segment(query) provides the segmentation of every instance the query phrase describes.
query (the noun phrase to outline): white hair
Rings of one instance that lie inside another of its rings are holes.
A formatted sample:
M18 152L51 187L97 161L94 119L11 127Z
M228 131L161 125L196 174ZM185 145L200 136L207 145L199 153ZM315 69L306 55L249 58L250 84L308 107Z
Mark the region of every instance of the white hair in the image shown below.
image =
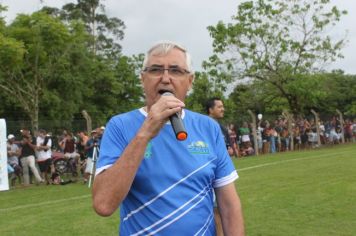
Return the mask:
M154 55L164 55L166 54L174 48L181 50L183 52L184 52L186 60L187 68L188 71L193 74L193 70L191 57L189 53L184 47L177 43L170 41L160 41L156 43L147 51L147 52L144 59L142 69L144 70L147 65L149 56Z

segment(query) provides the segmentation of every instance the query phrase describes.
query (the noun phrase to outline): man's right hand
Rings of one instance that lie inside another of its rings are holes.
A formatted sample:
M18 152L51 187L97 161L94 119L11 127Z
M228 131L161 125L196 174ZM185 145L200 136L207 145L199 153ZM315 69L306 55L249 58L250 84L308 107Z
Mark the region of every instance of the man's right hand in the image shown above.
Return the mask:
M141 128L138 135L142 135L150 137L150 139L154 138L158 134L160 130L168 120L170 116L176 113L180 113L185 106L185 104L174 96L161 96L161 98L147 111L148 115Z

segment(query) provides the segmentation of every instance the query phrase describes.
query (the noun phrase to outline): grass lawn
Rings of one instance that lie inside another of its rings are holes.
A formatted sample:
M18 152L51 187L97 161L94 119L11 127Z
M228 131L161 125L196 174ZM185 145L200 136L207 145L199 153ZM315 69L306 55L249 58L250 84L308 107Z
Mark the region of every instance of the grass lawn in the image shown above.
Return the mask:
M239 172L240 179L235 182L242 201L247 235L351 235L356 235L356 144L348 144L315 150L284 153L239 159L233 161ZM80 183L76 183L63 186L33 186L25 188L18 188L0 193L0 235L52 235L117 235L119 217L117 213L107 218L97 216L92 209L90 191L86 186Z
M236 166L239 171L240 179L235 182L242 201L247 235L346 235L356 235L356 144L350 144L317 150L283 153L272 155L248 158L235 161Z

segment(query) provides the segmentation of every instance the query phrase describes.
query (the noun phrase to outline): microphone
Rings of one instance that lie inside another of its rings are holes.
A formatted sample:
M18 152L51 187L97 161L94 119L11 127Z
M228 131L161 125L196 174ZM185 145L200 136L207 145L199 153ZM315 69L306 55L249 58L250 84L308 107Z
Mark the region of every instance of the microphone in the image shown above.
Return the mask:
M174 132L177 140L182 141L186 139L188 135L186 131L183 123L179 113L172 114L169 118L170 121ZM165 92L161 95L164 96L175 96L170 92Z

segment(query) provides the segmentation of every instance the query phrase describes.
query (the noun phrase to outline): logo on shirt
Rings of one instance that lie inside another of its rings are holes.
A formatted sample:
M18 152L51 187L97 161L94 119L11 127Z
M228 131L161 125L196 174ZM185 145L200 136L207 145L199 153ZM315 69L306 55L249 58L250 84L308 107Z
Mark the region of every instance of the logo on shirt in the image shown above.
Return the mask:
M147 145L144 155L144 159L150 159L152 156L152 145L150 141Z
M207 144L202 141L195 141L197 142L192 142L192 143L188 145L188 151L192 154L209 154L209 149Z

